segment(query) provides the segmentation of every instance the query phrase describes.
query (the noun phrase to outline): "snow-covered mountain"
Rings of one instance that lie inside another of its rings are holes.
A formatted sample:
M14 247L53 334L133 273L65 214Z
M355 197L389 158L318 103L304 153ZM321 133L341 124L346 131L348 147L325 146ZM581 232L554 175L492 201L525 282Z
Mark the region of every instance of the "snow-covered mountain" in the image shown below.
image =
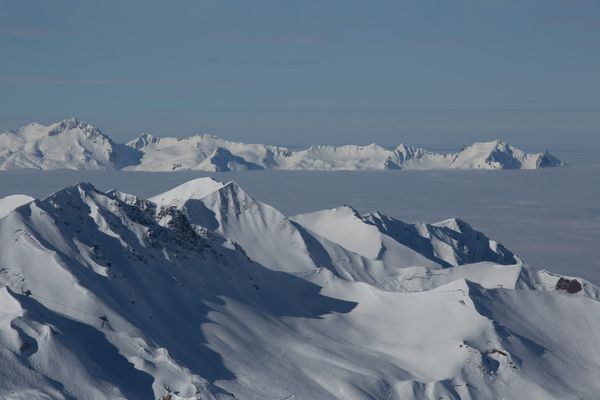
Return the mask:
M116 191L104 193L85 183L68 187L44 199L14 198L0 202L4 217L0 219L0 396L5 399L374 399L536 399L595 398L600 388L599 304L599 288L579 278L563 277L526 266L516 255L462 221L453 219L434 224L408 224L377 212L361 215L348 206L287 218L277 210L252 198L233 182L223 183L202 177L147 200Z
M128 146L115 143L97 128L91 125L72 118L47 126L34 123L25 126L16 131L9 131L0 134L0 170L5 170L19 168L30 168L46 170L57 169L119 169L139 162L142 153Z
M452 157L451 168L468 169L478 168L479 169L531 169L561 165L561 161L547 152L535 154L527 154L522 151L499 140L483 143L475 143L462 149Z
M233 142L210 135L200 135L182 139L170 138L158 138L148 135L143 135L128 144L144 153L140 164L128 169L158 171L185 170L222 171L264 169L307 170L368 170L401 169L530 169L559 166L563 163L548 152L532 154L528 154L499 140L466 146L457 153L433 153L424 149L401 145L392 150L373 144L362 146L353 145L337 146L314 145L304 150L294 151L283 147Z
M14 132L0 133L0 170L19 168L54 169L119 169L155 171L198 170L212 172L239 170L281 169L288 170L369 170L402 169L530 169L564 165L548 152L528 154L499 140L466 146L457 153L436 153L402 144L391 150L374 144L363 146L354 145L336 146L315 145L303 150L295 151L284 147L259 144L249 144L230 141L211 135L198 135L187 138L159 138L146 133L125 145L115 143L94 126L71 119L47 126L32 123Z

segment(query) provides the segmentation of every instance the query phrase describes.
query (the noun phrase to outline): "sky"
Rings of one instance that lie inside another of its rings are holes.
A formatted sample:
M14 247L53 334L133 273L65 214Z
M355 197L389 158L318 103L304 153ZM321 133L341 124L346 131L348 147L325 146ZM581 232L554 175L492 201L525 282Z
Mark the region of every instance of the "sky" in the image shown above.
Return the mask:
M94 124L117 141L127 141L143 132L180 137L206 132L233 140L290 145L355 143L410 144L436 149L453 149L471 141L501 138L526 149L548 148L557 150L600 149L600 0L420 0L416 1L314 0L206 0L172 1L0 0L0 132L34 121L48 124L71 116Z

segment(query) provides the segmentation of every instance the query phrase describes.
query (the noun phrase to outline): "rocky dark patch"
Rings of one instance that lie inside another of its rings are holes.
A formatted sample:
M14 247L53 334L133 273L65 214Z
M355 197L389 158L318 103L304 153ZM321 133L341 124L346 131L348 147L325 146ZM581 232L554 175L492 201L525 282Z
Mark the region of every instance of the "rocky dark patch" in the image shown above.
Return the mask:
M557 283L555 289L557 290L561 290L565 291L569 293L577 293L581 291L582 290L582 286L580 282L576 279L572 279L560 278Z

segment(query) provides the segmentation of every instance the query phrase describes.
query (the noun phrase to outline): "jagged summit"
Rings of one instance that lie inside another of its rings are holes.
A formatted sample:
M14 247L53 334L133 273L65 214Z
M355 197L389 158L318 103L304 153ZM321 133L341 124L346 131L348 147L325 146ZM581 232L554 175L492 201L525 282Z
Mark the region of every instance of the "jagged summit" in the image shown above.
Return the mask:
M127 145L134 148L138 150L150 144L155 144L159 142L160 138L148 133L143 133L137 138L127 143Z
M99 129L93 125L81 121L76 118L72 117L46 126L42 124L35 122L26 125L15 131L9 131L4 133L10 133L28 138L45 135L50 136L58 135L64 132L76 129L84 133L98 135L103 135Z
M120 169L139 162L142 154L129 146L115 143L94 126L80 121L74 118L70 118L48 126L44 126L36 123L25 126L14 132L7 132L0 134L0 170L20 168L51 169Z
M145 133L124 145L114 143L95 126L71 118L52 125L28 124L17 131L0 134L0 170L19 168L54 169L123 169L153 171L199 170L213 172L270 169L297 170L372 170L397 169L530 169L559 166L564 164L548 152L528 154L500 140L475 143L464 147L456 153L436 153L402 144L391 150L376 144L335 146L327 145L313 145L305 149L295 151L285 147L260 144L250 144L231 141L209 134L200 134L186 138L158 137Z
M193 136L193 137L197 138L200 140L208 140L219 141L223 141L224 139L218 136L213 134L204 133L200 133Z
M72 129L79 128L83 130L88 130L96 132L99 132L99 129L93 125L83 122L78 119L74 117L71 117L57 123L51 125L52 129L51 128L50 132L58 132Z

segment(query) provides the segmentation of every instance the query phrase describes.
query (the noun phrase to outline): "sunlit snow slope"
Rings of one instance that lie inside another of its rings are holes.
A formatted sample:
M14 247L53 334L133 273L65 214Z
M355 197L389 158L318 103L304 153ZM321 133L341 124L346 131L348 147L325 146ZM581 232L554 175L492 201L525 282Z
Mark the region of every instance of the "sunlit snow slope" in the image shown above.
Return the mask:
M597 288L583 279L564 277L527 267L516 255L467 224L454 218L434 224L405 223L377 212L361 215L347 206L287 218L277 210L248 196L235 182L222 183L202 177L147 200L116 191L104 193L85 183L68 187L44 199L1 203L4 216L0 221L0 399L546 399L595 398L600 389L600 307Z
M30 168L46 170L59 169L119 169L139 162L141 156L140 152L126 145L115 143L97 128L89 124L73 119L69 119L47 126L34 123L24 126L17 131L0 133L0 170L5 170L19 168Z

